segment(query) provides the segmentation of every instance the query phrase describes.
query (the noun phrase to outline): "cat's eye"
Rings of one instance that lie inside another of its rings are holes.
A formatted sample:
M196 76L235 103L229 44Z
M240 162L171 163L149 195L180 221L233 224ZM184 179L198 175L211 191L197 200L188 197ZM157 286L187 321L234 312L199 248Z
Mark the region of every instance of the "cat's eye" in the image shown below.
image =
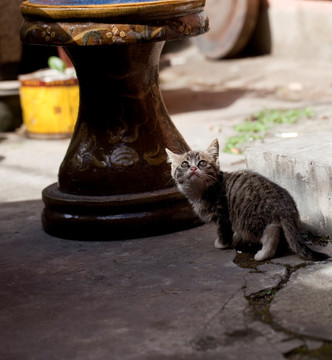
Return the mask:
M189 167L189 163L187 161L183 161L181 165L182 168L188 168Z
M201 160L200 162L199 160L198 166L199 168L203 168L203 167L207 166L207 162L205 160Z

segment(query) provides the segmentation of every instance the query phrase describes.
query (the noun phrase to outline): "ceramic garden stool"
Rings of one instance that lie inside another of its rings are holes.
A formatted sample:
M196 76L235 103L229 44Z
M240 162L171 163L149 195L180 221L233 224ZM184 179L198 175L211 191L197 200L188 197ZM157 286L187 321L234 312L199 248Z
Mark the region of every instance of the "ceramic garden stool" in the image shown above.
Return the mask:
M176 152L190 149L170 119L162 99L159 87L159 57L165 41L198 35L207 31L208 24L204 9L205 0L159 0L151 1L133 0L30 0L22 3L21 8L24 20L21 32L22 41L31 44L40 44L64 47L75 67L80 87L80 102L78 119L69 147L59 170L58 183L50 185L43 192L44 209L42 216L43 227L48 234L64 238L92 240L134 238L171 232L191 227L199 223L186 199L177 191L170 177L170 167L166 160L165 146Z

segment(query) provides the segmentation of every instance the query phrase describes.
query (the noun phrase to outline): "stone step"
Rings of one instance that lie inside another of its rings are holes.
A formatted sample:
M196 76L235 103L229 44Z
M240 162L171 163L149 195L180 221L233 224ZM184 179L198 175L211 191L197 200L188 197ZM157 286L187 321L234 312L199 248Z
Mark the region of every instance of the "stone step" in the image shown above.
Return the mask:
M296 202L305 228L317 234L332 236L332 132L324 132L301 136L297 138L287 139L249 148L246 152L247 167L251 170L260 173L281 186L287 189L294 198Z

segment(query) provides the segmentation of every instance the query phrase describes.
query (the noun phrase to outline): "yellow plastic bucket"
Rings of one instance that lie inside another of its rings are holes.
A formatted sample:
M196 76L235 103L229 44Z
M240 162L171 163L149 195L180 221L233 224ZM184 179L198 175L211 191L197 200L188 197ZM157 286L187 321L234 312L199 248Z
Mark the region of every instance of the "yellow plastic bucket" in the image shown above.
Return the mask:
M35 138L61 138L71 136L76 122L78 112L79 100L79 90L77 78L69 74L62 74L55 70L48 69L20 76L20 99L22 110L23 122L26 128L28 136Z

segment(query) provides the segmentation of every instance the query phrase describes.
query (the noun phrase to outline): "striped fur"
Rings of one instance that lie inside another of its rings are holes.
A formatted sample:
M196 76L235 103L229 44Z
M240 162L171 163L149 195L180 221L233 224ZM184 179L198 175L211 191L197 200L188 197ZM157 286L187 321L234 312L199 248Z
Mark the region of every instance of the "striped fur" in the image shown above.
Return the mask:
M291 250L303 258L311 260L327 260L328 255L314 251L304 244L301 237L299 228L300 222L299 214L294 201L290 194L284 189L261 175L249 171L221 172L219 165L219 148L218 141L214 140L205 152L191 151L178 155L166 149L171 167L172 176L181 192L186 196L192 205L194 210L203 221L216 223L217 227L218 237L215 242L215 246L222 249L236 246L240 243L259 243L263 247L255 254L255 260L261 261L274 256L280 240L285 238Z

